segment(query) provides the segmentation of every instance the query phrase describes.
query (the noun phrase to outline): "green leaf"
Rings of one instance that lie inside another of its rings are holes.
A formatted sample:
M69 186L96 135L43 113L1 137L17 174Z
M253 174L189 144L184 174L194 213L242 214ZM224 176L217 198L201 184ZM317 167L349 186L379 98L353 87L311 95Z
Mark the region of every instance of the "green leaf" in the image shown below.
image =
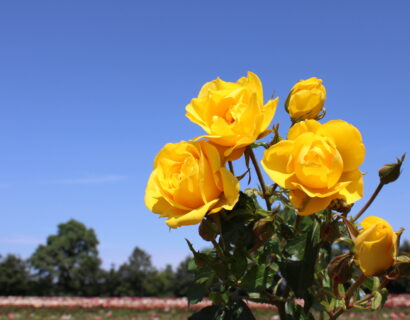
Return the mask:
M199 268L198 267L195 262L195 260L191 258L188 262L188 270L191 271L195 271Z
M241 300L236 300L230 307L231 310L233 310L232 314L233 318L227 318L227 320L229 319L234 320L256 320L252 312L249 308L246 303L245 303Z
M372 291L376 291L378 288L380 284L380 281L378 277L368 277L364 280L363 285L363 286Z
M209 298L212 301L213 305L224 305L228 302L229 298L226 292L225 292L214 291L210 293Z
M348 230L350 236L353 241L355 241L357 236L358 236L359 232L356 227L354 223L350 221L345 217L341 215L338 215L343 221L344 222L346 227Z
M262 264L263 265L253 265L251 269L246 273L241 283L241 288L245 290L245 291L252 292L264 284L265 276L266 265Z
M191 304L195 304L201 301L206 296L207 292L204 286L196 283L189 285L189 287L187 293L188 303Z
M217 261L217 262L212 264L212 268L216 273L220 279L225 280L226 280L229 274L229 269L228 271L229 265L222 261Z
M190 316L188 319L189 320L219 320L220 318L219 316L221 311L219 306L213 305L214 306L209 306L204 308Z
M319 225L316 221L314 225L308 232L306 236L303 259L304 260L286 260L279 263L280 270L290 287L298 298L305 298L307 291L312 285L314 281L314 274L316 261L319 250L318 244L320 240L319 237L320 229Z
M236 250L233 256L234 260L231 266L231 271L233 275L234 275L236 279L240 279L245 272L248 264L246 254L243 250Z
M383 298L381 293L379 292L375 292L374 299L373 297L371 308L374 310L378 310L381 306Z
M285 306L285 311L287 316L286 320L314 320L314 319L313 315L309 312L305 312L302 307L298 305L294 302L287 302Z
M382 296L381 308L382 307L383 307L387 300L388 296L389 293L387 288L384 288L380 290L380 292Z

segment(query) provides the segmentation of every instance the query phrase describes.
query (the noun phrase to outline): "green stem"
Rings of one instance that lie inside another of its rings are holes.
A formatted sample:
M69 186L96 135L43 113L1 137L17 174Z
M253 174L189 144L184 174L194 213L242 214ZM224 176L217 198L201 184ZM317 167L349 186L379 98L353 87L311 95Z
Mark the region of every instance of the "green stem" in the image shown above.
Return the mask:
M265 200L267 208L270 212L271 209L271 205L269 201L269 196L267 192L266 186L264 181L263 176L252 148L248 147L250 157L256 172L262 189L263 195L263 197Z
M380 291L382 289L388 284L390 280L389 279L385 279L379 286L376 291L372 293L367 295L360 300L355 303L360 305L368 300L369 300L374 297L375 293L376 292Z
M285 307L285 303L283 302L279 302L281 303L277 303L278 310L280 319L282 320L286 320L287 318Z
M378 194L381 190L384 185L384 184L380 182L379 184L370 198L364 206L356 215L352 220L352 222L353 222L357 221L360 217L367 209L375 199L376 198Z
M366 278L366 277L362 272L359 278L358 278L354 284L350 287L345 296L345 308L343 308L341 307L331 318L331 320L335 320L336 319L345 311L351 308L350 303L351 298L356 290L357 290Z
M294 235L296 236L299 232L301 224L301 222L303 218L303 216L299 215L296 216L296 217L294 229Z
M227 260L220 246L216 240L214 240L216 239L212 240L212 243L217 252L218 256L220 257L222 261L227 262Z
M357 290L366 278L366 276L362 273L358 279L356 281L349 289L346 294L345 299L345 304L348 309L350 305L350 300L355 291Z

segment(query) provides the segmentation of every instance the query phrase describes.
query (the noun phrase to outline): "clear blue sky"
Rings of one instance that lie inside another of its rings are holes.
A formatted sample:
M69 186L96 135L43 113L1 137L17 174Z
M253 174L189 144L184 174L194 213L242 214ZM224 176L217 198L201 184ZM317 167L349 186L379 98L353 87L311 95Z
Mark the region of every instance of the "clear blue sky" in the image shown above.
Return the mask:
M377 167L410 150L410 26L408 1L151 1L45 1L1 1L0 9L0 254L11 252L27 257L56 230L56 225L73 217L96 230L100 243L99 250L105 266L123 263L136 245L151 253L155 265L162 267L167 263L176 264L188 254L184 238L190 238L198 248L205 245L196 235L196 226L169 231L164 222L145 208L143 199L146 182L151 171L153 158L165 143L189 139L203 132L185 117L185 105L196 95L203 84L218 77L233 82L251 70L260 76L267 98L273 92L281 98L275 119L281 122L283 135L289 123L282 107L288 91L297 80L315 76L322 78L327 89L327 120L343 119L352 123L361 130L367 150L364 166L366 199L378 183ZM387 186L368 213L388 219L396 230L402 226L409 228L405 237L410 238L410 196L409 167L406 162L401 180Z

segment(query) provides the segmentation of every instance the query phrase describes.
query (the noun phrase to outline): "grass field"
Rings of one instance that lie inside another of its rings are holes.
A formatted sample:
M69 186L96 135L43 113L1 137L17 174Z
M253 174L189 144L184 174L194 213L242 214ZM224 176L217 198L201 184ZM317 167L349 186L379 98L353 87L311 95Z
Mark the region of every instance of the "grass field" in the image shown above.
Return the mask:
M127 309L115 309L111 310L101 309L56 309L16 308L4 307L0 309L0 319L18 319L25 320L25 319L36 320L112 320L184 320L188 318L191 312L173 310L167 311L139 311ZM343 315L340 319L362 320L367 319L410 319L410 308L397 308L395 309L387 309L375 312L349 312ZM254 313L257 320L277 320L279 318L275 312L270 310L255 310Z

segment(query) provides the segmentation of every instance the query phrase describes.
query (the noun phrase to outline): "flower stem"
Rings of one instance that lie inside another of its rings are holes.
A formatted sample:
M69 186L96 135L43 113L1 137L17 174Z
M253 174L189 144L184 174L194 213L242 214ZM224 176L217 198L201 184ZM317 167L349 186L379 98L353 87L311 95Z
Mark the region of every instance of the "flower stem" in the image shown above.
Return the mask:
M212 243L214 247L216 250L217 254L222 261L227 262L226 259L225 255L224 255L223 251L217 241L215 239L211 241L213 242Z
M376 292L380 291L382 289L388 284L390 280L389 279L385 279L379 286L376 291L372 293L367 295L360 300L356 302L356 304L360 304L369 300L374 297L375 293Z
M265 183L263 177L263 176L252 148L248 147L249 154L254 167L260 183L262 189L263 195L264 200L265 198L266 205L268 210L271 210L271 205L269 201L269 196L267 192Z
M234 169L232 161L228 161L229 170L230 170L233 175L235 175L234 170Z
M357 221L360 217L367 209L372 203L374 201L378 194L381 190L384 185L384 184L380 182L379 184L370 198L364 206L356 215L352 220L352 222L353 222Z
M345 308L343 308L341 307L336 313L331 316L330 320L334 320L338 318L343 312L351 308L350 303L351 298L356 290L357 290L366 278L366 277L362 272L360 276L356 281L348 290L345 296Z

